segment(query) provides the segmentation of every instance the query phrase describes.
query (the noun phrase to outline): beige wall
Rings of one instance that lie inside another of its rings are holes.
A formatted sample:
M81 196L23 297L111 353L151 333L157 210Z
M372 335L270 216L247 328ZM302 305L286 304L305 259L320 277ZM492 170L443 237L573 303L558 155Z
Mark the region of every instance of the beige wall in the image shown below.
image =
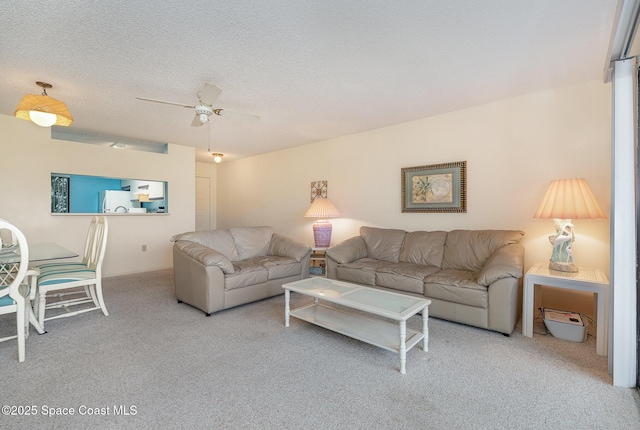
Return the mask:
M0 157L2 164L0 171L1 194L0 201L0 218L4 218L21 228L30 242L54 242L81 253L90 217L89 215L50 215L50 172L168 181L168 215L109 216L109 238L103 270L106 276L162 269L172 267L170 236L181 232L193 230L195 215L194 179L195 175L194 148L169 144L169 154L157 154L137 151L117 150L110 148L65 141L51 140L50 129L40 127L30 122L0 114ZM147 245L147 252L142 252L142 245Z
M525 269L535 262L547 261L552 250L546 237L554 231L551 220L535 220L531 218L551 178L585 177L608 215L610 196L610 86L597 81L576 86L524 96L451 113L222 164L217 166L194 163L194 148L170 145L168 155L111 149L50 139L50 130L13 117L0 115L0 180L3 185L0 196L0 217L14 221L33 242L53 241L80 252L89 216L50 216L50 172L62 172L169 181L169 214L164 216L109 216L111 235L104 268L107 276L172 267L170 236L195 229L195 175L212 177L216 223L219 229L239 225L273 225L277 231L312 245L312 220L302 217L309 205L310 182L328 179L328 194L345 218L333 220L335 244L357 234L361 225L418 230L469 228L524 229ZM403 214L400 210L400 168L463 160L468 162L468 212L464 214ZM579 265L609 270L609 221L576 220L575 258ZM148 251L140 251L144 243Z
M236 225L273 225L277 231L308 244L313 244L312 219L302 217L309 205L310 182L328 179L328 195L345 218L333 220L333 242L337 243L357 234L360 226L365 225L411 230L492 229L523 229L526 233L523 242L526 248L525 271L534 263L548 261L552 249L546 237L554 232L553 221L531 218L550 181L556 178L585 177L604 210L609 215L610 197L610 162L611 108L610 85L595 81L575 86L538 93L424 119L222 164L218 167L218 228L225 228ZM401 214L400 168L464 160L468 162L468 211L464 214ZM577 264L609 270L609 221L575 220L576 240L573 248Z

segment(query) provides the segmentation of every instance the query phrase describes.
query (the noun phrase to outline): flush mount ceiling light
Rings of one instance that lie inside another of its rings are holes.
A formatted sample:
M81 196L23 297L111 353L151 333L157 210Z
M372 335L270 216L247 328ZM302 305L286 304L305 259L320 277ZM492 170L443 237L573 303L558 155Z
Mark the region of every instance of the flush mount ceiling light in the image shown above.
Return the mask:
M43 89L42 95L27 94L23 97L15 111L15 117L31 121L40 126L45 127L50 127L54 125L63 126L68 126L73 122L73 118L64 102L53 98L47 95L46 90L53 87L50 84L39 81L35 83Z
M221 153L213 153L212 155L214 159L214 162L219 164L222 160L223 154Z

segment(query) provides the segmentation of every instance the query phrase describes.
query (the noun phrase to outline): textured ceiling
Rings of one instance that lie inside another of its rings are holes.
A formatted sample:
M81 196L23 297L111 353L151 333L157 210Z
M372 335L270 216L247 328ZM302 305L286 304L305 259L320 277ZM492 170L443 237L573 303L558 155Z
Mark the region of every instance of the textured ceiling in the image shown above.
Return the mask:
M206 149L224 153L227 161L439 114L502 99L602 78L617 0L404 0L400 2L329 0L196 1L66 0L47 1L3 0L0 18L0 114L12 115L23 94L40 92L34 81L44 81L54 85L48 95L65 101L74 117L73 128L197 147L197 160L211 162ZM209 127L190 127L194 112L183 107L139 101L136 96L194 105L205 81L218 85L223 91L214 107L260 115L259 123L244 123L228 118L212 116Z

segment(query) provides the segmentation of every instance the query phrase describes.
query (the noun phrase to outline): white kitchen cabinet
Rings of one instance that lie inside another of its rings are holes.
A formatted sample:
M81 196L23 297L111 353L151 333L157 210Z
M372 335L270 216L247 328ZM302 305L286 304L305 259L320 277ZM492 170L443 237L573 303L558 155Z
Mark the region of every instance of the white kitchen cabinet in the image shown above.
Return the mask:
M137 180L121 180L121 188L130 187L130 190L134 199L137 199L137 194L148 194L150 200L161 200L165 198L164 191L165 191L164 182L155 181Z

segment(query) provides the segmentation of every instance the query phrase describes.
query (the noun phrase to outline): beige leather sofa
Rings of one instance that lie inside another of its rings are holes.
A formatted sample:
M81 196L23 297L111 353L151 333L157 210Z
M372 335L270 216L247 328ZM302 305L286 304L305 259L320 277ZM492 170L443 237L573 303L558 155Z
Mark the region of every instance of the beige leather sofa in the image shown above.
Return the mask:
M487 230L423 231L407 232L402 230L361 227L359 235L326 250L327 277L345 281L429 298L432 302L429 308L429 315L435 317L496 331L508 335L512 332L520 314L524 253L524 247L519 243L524 232L516 230Z
M272 227L239 227L226 230L203 231L183 233L172 238L175 288L178 301L186 303L204 311L207 316L214 312L284 293L281 284L309 277L309 268L310 248L281 235L274 233Z

